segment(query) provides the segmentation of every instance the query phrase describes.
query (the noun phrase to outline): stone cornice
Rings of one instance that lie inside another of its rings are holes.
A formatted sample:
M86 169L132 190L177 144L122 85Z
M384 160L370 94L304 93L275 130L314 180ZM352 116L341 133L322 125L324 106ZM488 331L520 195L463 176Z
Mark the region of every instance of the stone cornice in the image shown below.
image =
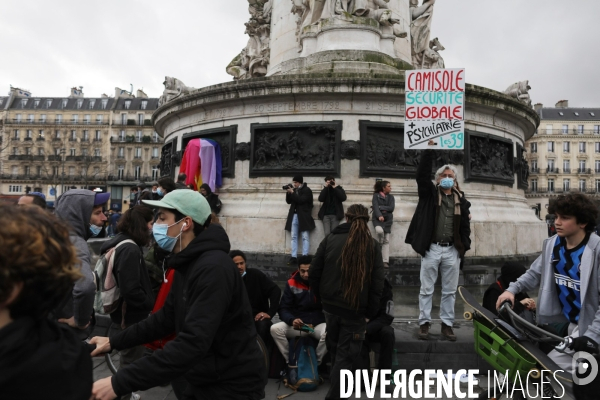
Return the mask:
M363 75L345 74L332 77L327 74L309 74L305 75L282 75L229 82L206 87L198 89L187 95L173 100L158 108L152 116L153 125L158 133L164 137L164 126L171 118L175 118L182 113L188 114L190 111L215 108L232 101L243 103L245 99L254 101L262 97L267 98L274 98L288 96L345 94L354 96L365 95L396 95L404 97L405 91L404 75L384 75L368 78ZM508 113L521 117L526 139L530 138L535 133L540 121L538 114L532 109L503 93L475 85L466 84L466 98L467 106L481 105L495 109L500 113Z

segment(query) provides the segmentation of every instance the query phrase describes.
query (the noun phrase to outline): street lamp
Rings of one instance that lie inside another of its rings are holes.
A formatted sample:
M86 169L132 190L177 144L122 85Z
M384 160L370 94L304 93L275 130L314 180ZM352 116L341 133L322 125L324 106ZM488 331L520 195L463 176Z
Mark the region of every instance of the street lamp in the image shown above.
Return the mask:
M64 191L64 187L65 169L65 159L64 159L66 152L66 148L61 148L60 151L62 168L61 179L61 195L62 195Z

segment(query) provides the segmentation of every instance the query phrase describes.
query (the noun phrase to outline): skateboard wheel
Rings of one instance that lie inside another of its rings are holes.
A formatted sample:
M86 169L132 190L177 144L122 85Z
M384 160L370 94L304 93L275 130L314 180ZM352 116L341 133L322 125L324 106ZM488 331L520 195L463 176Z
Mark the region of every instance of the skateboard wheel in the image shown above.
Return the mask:
M468 312L464 312L463 316L465 320L472 320L473 316L473 314L472 313L467 311Z
M539 379L541 377L541 373L539 369L537 368L532 368L530 371L530 376L534 379Z

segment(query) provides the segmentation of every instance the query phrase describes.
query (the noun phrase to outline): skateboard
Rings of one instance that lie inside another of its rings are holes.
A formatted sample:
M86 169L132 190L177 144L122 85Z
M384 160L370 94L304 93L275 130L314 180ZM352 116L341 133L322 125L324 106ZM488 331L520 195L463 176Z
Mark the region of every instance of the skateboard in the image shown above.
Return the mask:
M523 380L528 372L533 379L541 378L541 370L555 371L555 377L569 386L573 383L572 376L560 369L546 354L520 332L481 305L465 287L459 286L458 291L465 303L473 308L474 312L465 312L463 317L467 320L473 320L476 329L475 350L481 356L500 373L504 374L507 369L509 378L514 379L517 374L517 369L521 374Z

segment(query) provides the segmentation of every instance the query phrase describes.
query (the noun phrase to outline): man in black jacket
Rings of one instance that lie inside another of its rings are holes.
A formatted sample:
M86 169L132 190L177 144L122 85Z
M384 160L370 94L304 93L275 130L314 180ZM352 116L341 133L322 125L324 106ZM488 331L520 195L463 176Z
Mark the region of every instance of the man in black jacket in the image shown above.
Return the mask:
M324 235L326 236L339 225L339 221L344 218L344 214L343 203L347 198L345 191L341 186L336 186L335 178L332 176L327 176L325 179L325 184L319 196L318 201L323 203L318 214L318 218L323 221Z
M238 269L241 276L244 282L254 317L257 332L265 344L271 343L270 329L272 324L271 320L278 311L281 294L281 289L267 276L261 271L257 269L247 268L245 253L239 250L232 250L229 254Z
M298 232L300 232L302 237L302 255L308 255L309 249L309 232L315 228L315 223L312 217L313 199L313 194L311 189L303 181L303 177L299 175L293 178L293 184L294 188L288 188L286 192L286 201L290 206L285 228L286 230L291 232L291 257L288 264L297 264L298 237Z
M109 338L94 337L91 342L98 345L94 355L116 349L122 349L159 339L175 331L176 338L150 357L144 357L126 368L120 369L114 376L95 382L93 392L95 399L112 399L119 395L164 384L184 376L188 384L175 388L179 399L242 399L253 400L263 398L267 375L263 356L257 342L253 316L243 281L235 265L228 254L230 247L228 236L220 225L210 225L210 208L206 200L200 193L189 190L175 190L159 201L145 201L150 205L159 208L153 231L154 237L162 249L174 252L165 262L176 271L172 288L162 309L148 318Z
M420 277L421 285L419 296L419 306L420 310L419 321L420 328L419 339L427 340L429 336L433 292L439 269L441 274L442 291L440 313L442 324L441 334L452 342L456 340L452 327L454 320L454 308L461 261L466 251L470 249L470 227L469 214L470 203L465 199L464 194L457 189L455 168L450 165L445 165L438 169L435 175L436 185L431 180L434 154L433 150L424 150L417 171L417 180L419 200L404 242L410 245L422 257Z
M322 241L311 264L309 276L310 285L318 300L322 302L327 325L327 346L332 358L331 385L326 399L340 399L340 371L351 368L356 359L360 356L362 344L365 338L366 323L377 315L383 288L383 262L381 248L378 242L372 238L367 224L369 220L368 210L363 205L355 204L349 207L346 214L347 223L339 225L333 232Z

